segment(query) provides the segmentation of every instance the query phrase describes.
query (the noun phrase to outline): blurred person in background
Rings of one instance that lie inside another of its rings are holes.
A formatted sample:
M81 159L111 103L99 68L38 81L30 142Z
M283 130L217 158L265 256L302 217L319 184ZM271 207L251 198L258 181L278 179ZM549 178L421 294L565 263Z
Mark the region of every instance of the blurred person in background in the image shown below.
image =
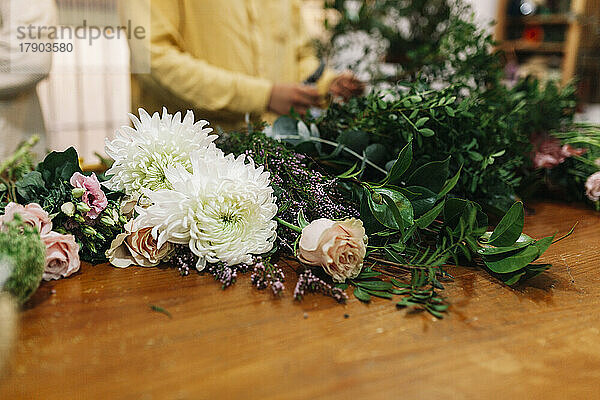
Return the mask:
M53 0L0 0L0 160L7 158L18 146L22 142L37 134L41 139L34 148L37 158L43 158L46 147L45 129L42 112L36 90L37 84L50 73L52 52L43 52L23 51L19 43L30 42L42 43L48 39L41 38L26 40L18 40L18 27L46 27L55 26L56 20L56 8Z
M121 3L121 17L143 27L142 15L150 7L149 49L131 43L134 67L144 55L143 51L150 51L150 74L134 74L132 80L132 98L134 111L141 106L150 113L160 111L164 105L171 113L192 109L200 117L223 129L236 129L243 126L247 113L253 121L262 120L272 122L276 115L287 114L292 109L303 115L309 108L321 106L326 94L345 99L361 94L365 86L349 72L338 74L326 68L314 86L302 83L319 69L320 64L306 31L301 13L302 2L298 0L132 0Z

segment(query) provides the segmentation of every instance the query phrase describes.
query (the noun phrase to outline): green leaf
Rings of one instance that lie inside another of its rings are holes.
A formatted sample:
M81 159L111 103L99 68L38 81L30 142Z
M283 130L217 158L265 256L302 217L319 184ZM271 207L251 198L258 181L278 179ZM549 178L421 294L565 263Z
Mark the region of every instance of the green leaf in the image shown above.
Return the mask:
M482 255L482 258L486 266L493 272L501 274L516 272L524 268L539 258L549 247L552 243L554 236L550 236L539 240L530 244L525 247L514 252L489 255Z
M448 177L450 156L442 161L438 161L430 162L420 167L411 174L407 181L407 186L421 186L431 190L435 193L439 193L444 185Z
M423 128L419 130L420 134L425 137L431 137L435 135L435 132L432 130L428 128Z
M445 201L443 201L426 213L418 219L415 222L419 228L423 229L427 227L439 216L443 209L445 205Z
M376 290L385 291L391 289L393 287L392 283L384 281L374 280L372 281L353 281L355 284L363 289L372 290Z
M552 243L554 239L555 235L547 237L541 239L537 241L533 244L538 250L539 253L537 258L536 259L542 256L550 246Z
M477 249L477 253L483 256L498 255L498 254L509 253L521 249L531 244L536 241L529 236L525 234L521 234L519 238L514 244L510 246L498 247L485 247ZM491 236L491 232L487 232L485 236Z
M477 228L487 228L488 221L487 216L482 210L481 206L477 203L466 200L454 198L446 199L446 204L444 208L444 220L446 225L452 229L456 229L458 226L461 219L467 218L472 212L473 207L476 211L476 216Z
M394 243L389 245L390 248L396 252L401 253L405 250L406 245L404 243L398 242L400 243Z
M400 179L408 169L412 161L412 142L409 142L399 153L397 158L385 180L386 183L394 184L398 184L400 181Z
M280 116L273 124L272 131L275 136L281 136L296 135L298 127L297 120L294 119L288 116Z
M388 152L387 148L383 145L378 143L375 143L370 145L365 149L364 153L366 158L372 162L377 165L383 165L388 157Z
M401 264L405 263L400 253L393 250L387 247L384 250L389 257L387 259L390 261L395 262Z
M428 211L432 209L437 201L437 194L426 188L417 186L409 186L411 187L402 188L398 190L405 195L410 201L412 205L414 213L414 216L418 218L425 214Z
M417 128L421 128L429 119L429 117L421 117L415 124L415 125Z
M367 279L377 277L381 275L381 273L374 271L368 271L364 270L354 279L358 280Z
M368 292L370 295L382 298L388 299L392 299L393 297L392 293L385 291L369 290Z
M298 226L302 229L310 224L307 222L302 209L301 208L297 216L297 220Z
M386 188L374 188L373 195L367 194L368 198L368 203L371 211L377 220L383 225L388 228L401 230L413 224L413 209L410 201L398 191ZM378 202L372 198L379 196Z
M438 198L441 198L450 192L457 184L461 174L462 169L462 165L461 167L455 176L448 180L446 182L439 193L438 194Z
M514 244L520 236L522 232L524 224L524 210L522 202L515 202L513 205L502 219L494 230L489 239L488 244L499 247L506 246L510 246Z
M26 203L37 202L39 201L38 197L47 191L46 185L43 179L42 174L38 171L32 171L27 174L20 180L15 185L18 193L24 201Z
M369 144L369 136L366 132L362 131L351 130L347 130L340 133L336 141L341 144L342 144L356 152L362 154L365 150Z
M75 172L82 172L79 163L78 155L76 151L73 147L71 147L63 152L52 152L37 166L36 170L40 172L45 182L48 186L53 185L59 182L69 181L72 176Z
M362 171L358 169L358 163L355 163L350 169L341 174L336 177L339 179L350 179L355 177L359 175Z
M365 291L360 288L361 287L356 287L353 293L354 293L354 296L361 301L365 302L369 302L371 300L371 296Z
M402 288L407 288L411 286L407 284L399 281L396 279L392 278L390 281L391 283L397 287Z

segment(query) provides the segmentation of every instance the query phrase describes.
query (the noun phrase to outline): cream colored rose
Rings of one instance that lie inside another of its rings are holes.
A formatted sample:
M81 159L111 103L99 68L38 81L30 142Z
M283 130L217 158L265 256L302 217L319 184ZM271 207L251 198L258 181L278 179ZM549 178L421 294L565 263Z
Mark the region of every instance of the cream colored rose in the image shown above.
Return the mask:
M600 200L600 171L589 176L585 184L587 197L592 201L596 201Z
M128 267L132 265L138 265L144 267L152 267L158 265L170 254L173 249L172 244L167 242L161 247L157 249L157 241L152 235L152 228L144 228L136 230L133 225L133 221L129 221L125 226L125 233L120 234L112 241L110 249L106 251L106 255L112 265L122 268Z
M366 250L367 237L365 235L365 230L361 221L353 218L342 221L334 221L323 218L314 221L303 229L298 248L298 259L304 263L313 266L322 266L327 274L332 276L334 281L343 282L348 278L354 278L359 275L362 268Z

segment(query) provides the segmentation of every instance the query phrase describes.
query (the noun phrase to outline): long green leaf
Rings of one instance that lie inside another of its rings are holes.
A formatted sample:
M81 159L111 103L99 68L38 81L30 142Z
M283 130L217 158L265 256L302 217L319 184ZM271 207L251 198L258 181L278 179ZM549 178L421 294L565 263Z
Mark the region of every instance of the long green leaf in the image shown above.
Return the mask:
M514 244L520 236L522 232L524 224L524 210L522 202L515 202L513 205L502 219L494 230L488 241L489 244L497 247L510 246Z

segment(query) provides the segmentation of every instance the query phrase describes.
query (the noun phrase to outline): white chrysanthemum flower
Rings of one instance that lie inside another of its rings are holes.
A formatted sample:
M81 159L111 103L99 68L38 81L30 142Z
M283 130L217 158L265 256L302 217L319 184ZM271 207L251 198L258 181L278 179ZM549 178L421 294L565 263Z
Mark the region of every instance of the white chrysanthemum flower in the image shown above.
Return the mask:
M210 135L213 129L205 127L210 123L203 120L194 123L194 115L192 111L188 111L183 121L179 112L172 116L164 107L162 117L156 112L152 117L144 109L139 109L140 119L129 113L134 128L125 126L116 131L116 137L112 140L106 140L105 151L115 161L112 167L107 171L107 175L113 175L104 185L110 189L122 191L129 195L135 195L141 193L143 188L154 190L170 188L164 172L169 168L181 166L191 172L190 153L203 154L218 136Z
M231 154L227 156L217 149L211 148L204 157L192 154L192 174L181 166L166 170L166 178L172 188L155 191L143 191L153 204L147 208L136 208L140 215L134 223L137 228L153 227L153 234L158 240L159 249L165 242L189 245L192 252L199 257L196 268L201 271L207 263L224 262L230 265L252 262L252 254L262 254L271 250L275 241L277 223L273 220L277 212L273 190L270 186L270 174L263 171L263 166L256 168L252 160L247 163L243 155L236 158Z

